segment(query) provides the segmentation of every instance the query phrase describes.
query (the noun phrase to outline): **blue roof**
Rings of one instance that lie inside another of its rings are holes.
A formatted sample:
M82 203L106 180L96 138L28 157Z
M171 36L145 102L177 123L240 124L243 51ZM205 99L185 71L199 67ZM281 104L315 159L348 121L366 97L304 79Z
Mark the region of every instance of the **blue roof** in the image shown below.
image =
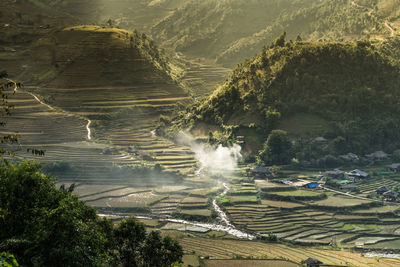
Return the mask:
M311 188L315 188L319 186L319 183L315 182L314 182L307 184L306 187Z

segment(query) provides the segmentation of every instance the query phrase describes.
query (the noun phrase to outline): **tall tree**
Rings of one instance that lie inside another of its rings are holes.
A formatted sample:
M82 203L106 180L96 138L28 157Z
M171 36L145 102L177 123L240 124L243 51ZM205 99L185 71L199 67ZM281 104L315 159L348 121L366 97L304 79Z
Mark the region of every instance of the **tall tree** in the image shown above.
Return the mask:
M264 148L260 151L259 155L259 159L262 163L267 164L285 164L289 163L293 155L292 149L292 145L287 135L286 131L280 130L273 130L269 135L265 143L264 144Z

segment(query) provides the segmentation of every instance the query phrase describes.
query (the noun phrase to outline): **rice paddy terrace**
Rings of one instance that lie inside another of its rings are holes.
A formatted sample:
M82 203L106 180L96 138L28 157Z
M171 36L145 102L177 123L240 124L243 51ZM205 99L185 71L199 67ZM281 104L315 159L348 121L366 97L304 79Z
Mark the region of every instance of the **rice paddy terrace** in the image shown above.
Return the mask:
M90 26L79 26L65 29L54 36L52 40L42 40L36 44L34 57L38 58L37 66L49 64L49 56L55 65L55 69L46 70L42 77L42 86L30 89L37 94L43 96L43 101L51 105L62 109L72 115L89 119L92 136L96 142L105 144L124 154L128 158L132 158L131 163L141 164L145 160L153 165L158 163L163 167L172 171L178 170L185 172L192 170L196 164L193 154L188 148L177 146L171 142L156 136L152 133L161 114L169 113L178 102L184 103L189 100L188 95L169 74L180 70L165 62L159 50L145 36L119 29ZM54 56L47 55L46 51L52 49ZM54 42L61 44L54 47Z
M186 69L182 79L192 90L196 98L197 97L204 97L209 95L215 88L221 84L228 75L231 69L216 65L209 60L203 59L196 59L182 55L183 54L175 54L178 59L183 61L186 66Z
M383 184L397 185L395 176L391 183L385 178L377 176L373 178L367 183L362 182L360 194L350 194L346 192L334 192L321 189L317 190L299 189L293 186L287 186L273 182L259 181L255 184L245 183L236 184L224 197L220 197L219 201L229 216L231 220L239 229L264 236L274 233L280 239L294 244L327 246L356 247L366 250L371 249L398 249L400 222L398 213L400 208L396 203L384 202L370 198L371 188L377 188ZM369 198L364 198L367 194Z
M104 174L104 168L111 168L113 164L124 165L133 163L132 159L120 153L110 154L103 153L105 145L88 141L88 133L86 127L87 123L87 119L79 116L69 114L62 110L47 106L39 102L37 98L30 94L22 91L18 91L9 97L9 103L15 105L15 109L12 112L12 116L6 119L6 127L2 130L2 134L17 134L21 136L19 144L9 147L15 151L17 157L40 160L44 165L61 161L68 163L68 169L65 169L66 175L59 174L61 180L69 180L75 182L91 181L91 178L96 177L97 182L117 183L122 181L129 182L125 179L114 177L116 180L110 180L110 173ZM38 157L26 152L28 148L46 151L44 157ZM91 177L86 177L89 173Z

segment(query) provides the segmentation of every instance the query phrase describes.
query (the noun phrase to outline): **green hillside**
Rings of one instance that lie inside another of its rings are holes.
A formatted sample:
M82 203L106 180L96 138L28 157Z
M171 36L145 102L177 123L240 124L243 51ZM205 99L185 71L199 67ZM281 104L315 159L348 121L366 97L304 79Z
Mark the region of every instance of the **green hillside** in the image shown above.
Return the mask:
M195 133L200 128L216 129L209 125L217 125L221 127L232 126L236 135L247 135L247 146L260 148L272 129L285 129L293 140L303 140L323 136L329 140L341 143L325 153L365 152L377 149L387 149L391 151L399 146L399 118L393 115L400 111L399 69L395 59L389 57L391 44L379 42L375 43L368 41L346 42L310 42L306 41L286 42L282 34L269 49L264 48L259 55L238 65L230 76L207 100L188 109L187 113L181 116L180 122L183 127L190 126ZM384 53L382 47L388 50Z
M299 34L306 40L312 40L325 39L335 41L346 39L357 39L366 35L390 35L392 31L384 24L387 18L390 24L398 18L389 0L376 1L372 0L359 1L339 0L326 0L318 1L300 0L294 1L280 0L266 1L256 0L250 1L228 0L222 1L208 0L206 1L190 1L178 8L169 16L165 18L152 28L152 36L158 41L162 41L165 46L174 48L178 51L198 56L216 59L217 62L228 66L233 66L248 57L252 57L261 49L263 45L270 42L285 29L289 34L288 39L293 39Z

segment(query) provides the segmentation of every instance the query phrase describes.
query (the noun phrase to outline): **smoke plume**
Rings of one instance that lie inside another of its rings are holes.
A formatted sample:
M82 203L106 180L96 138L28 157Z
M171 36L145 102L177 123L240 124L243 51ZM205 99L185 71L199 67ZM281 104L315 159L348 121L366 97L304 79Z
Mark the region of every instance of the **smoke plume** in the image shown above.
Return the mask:
M177 141L182 144L190 147L195 153L195 158L199 161L200 165L198 172L206 172L210 174L224 173L233 171L237 168L237 164L242 158L241 151L241 147L236 144L230 147L225 147L221 145L214 147L204 144L196 142L192 136L187 133L182 132L177 136Z

